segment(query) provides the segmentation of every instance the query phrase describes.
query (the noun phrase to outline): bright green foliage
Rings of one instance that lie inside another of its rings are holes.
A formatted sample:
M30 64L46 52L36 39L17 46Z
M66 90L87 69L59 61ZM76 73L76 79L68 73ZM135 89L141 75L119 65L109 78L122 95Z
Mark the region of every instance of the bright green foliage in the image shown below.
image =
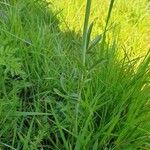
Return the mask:
M87 0L87 5L81 0L52 1L48 3L44 0L1 0L0 3L0 149L5 150L43 150L59 149L66 150L146 150L150 150L150 52L148 48L146 38L149 31L148 27L150 23L148 17L148 0L140 0L136 2L132 0L110 0L109 3L99 0ZM136 57L130 54L136 51L142 53ZM139 8L135 8L139 2ZM99 15L100 12L104 12L104 14Z

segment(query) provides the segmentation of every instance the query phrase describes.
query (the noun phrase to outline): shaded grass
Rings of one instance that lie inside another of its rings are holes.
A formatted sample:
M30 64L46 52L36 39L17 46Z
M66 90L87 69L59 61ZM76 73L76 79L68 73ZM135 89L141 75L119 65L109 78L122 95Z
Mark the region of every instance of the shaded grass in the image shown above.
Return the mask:
M120 52L120 39L116 33L109 41L109 30L106 35L106 40L93 47L91 52L87 53L87 42L82 42L82 35L68 29L67 32L62 32L58 19L61 12L53 9L53 5L49 4L44 1L29 1L31 0L22 1L18 0L14 1L0 1L1 14L0 17L0 108L0 149L22 149L26 150L31 149L87 149L117 149L131 150L142 149L150 149L150 111L149 106L150 94L150 65L150 57L149 52L142 57L138 57L134 59L130 58L128 53L125 48L123 57L119 58ZM91 41L87 37L88 22L86 23L84 41Z

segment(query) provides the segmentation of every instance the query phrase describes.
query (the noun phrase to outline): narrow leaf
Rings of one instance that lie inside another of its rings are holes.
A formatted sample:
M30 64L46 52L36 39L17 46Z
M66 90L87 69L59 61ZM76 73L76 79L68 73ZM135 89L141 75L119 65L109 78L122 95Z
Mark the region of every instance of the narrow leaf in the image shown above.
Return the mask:
M89 27L87 35L87 44L86 42L87 46L86 48L88 48L89 44L90 44L90 40L93 27L94 23L92 22Z
M93 149L91 150L98 150L98 140L96 140L93 146Z
M58 90L59 89L54 88L54 92L61 97L65 98L69 98L67 96Z
M65 84L65 79L63 73L60 78L60 84L62 88L62 89L66 94L67 92Z
M88 69L91 70L99 64L102 64L106 62L108 60L104 59L100 59L98 60Z
M88 26L90 14L91 4L92 0L87 0L86 9L85 18L84 22L83 35L83 46L82 44L83 48L82 61L83 66L85 66L86 58L86 54L87 50L86 45L87 47L87 40Z
M88 49L88 51L89 51L99 43L102 38L101 34L100 36L99 34L94 40L90 42Z

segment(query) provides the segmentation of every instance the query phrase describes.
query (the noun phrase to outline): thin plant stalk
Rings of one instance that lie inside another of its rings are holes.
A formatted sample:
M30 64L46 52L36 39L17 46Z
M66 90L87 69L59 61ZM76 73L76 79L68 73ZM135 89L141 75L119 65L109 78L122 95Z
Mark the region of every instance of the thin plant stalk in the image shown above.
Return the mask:
M84 69L81 74L81 77L79 81L79 91L78 99L80 102L82 98L81 98L84 81L85 70L86 62L86 57L88 41L88 28L90 13L92 0L87 0L86 5L85 16L84 23L83 34L82 49L82 65ZM78 134L78 119L79 107L79 103L77 103L76 112L76 118L75 122L76 126L75 129L76 127L75 131L76 129L76 134Z
M104 48L106 36L107 29L109 21L111 17L112 10L114 5L115 0L111 0L109 6L108 14L107 15L106 24L104 30L102 44L102 50L104 50ZM102 54L103 54L103 53L102 52Z
M83 67L85 67L86 59L87 45L88 30L89 19L90 15L91 5L92 0L87 0L86 9L85 18L84 23L83 36L83 40L82 51L83 49L82 58L82 63Z

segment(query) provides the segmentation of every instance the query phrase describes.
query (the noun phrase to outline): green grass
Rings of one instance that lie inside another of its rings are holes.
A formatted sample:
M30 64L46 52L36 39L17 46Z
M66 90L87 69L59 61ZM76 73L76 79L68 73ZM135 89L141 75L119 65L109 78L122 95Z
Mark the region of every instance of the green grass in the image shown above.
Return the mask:
M49 3L43 0L2 0L0 3L0 149L5 150L36 150L40 149L47 150L51 149L80 150L150 150L150 144L150 55L148 42L150 19L148 4L147 0L130 1L114 0L109 1L95 0L89 0L85 1L77 0L53 0Z

